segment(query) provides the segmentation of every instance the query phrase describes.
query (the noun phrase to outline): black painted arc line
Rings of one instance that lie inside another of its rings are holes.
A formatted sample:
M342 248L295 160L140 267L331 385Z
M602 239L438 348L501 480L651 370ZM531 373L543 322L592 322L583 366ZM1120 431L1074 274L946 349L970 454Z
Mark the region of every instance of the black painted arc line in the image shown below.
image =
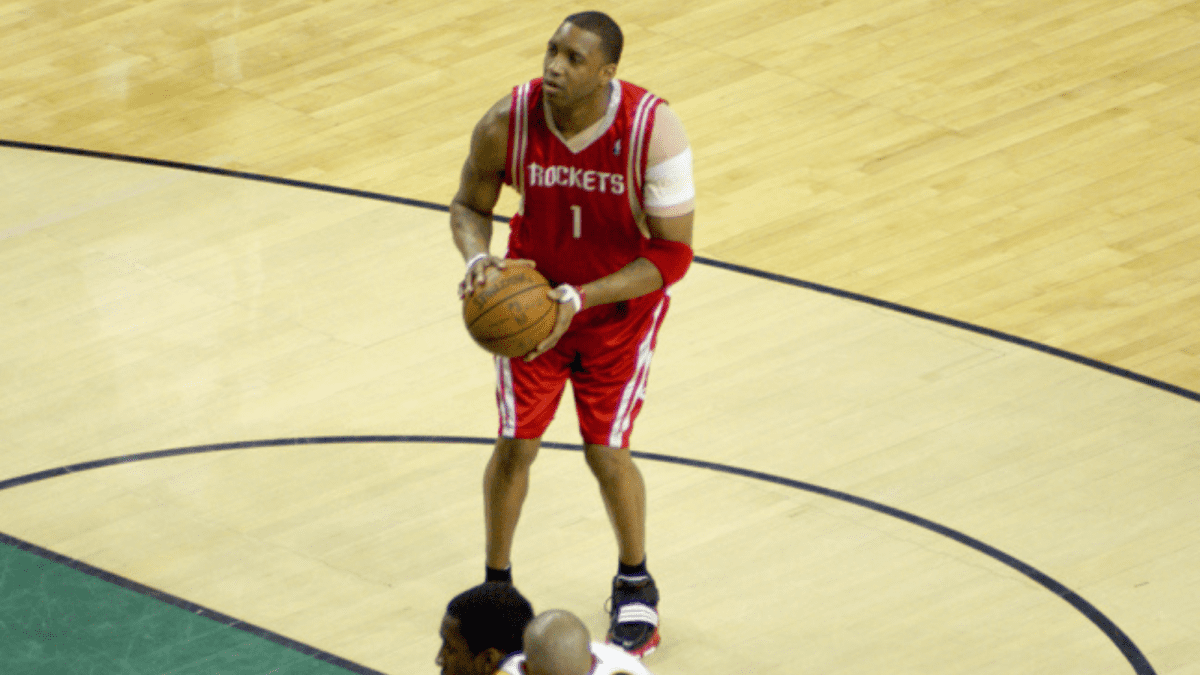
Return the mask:
M1069 588L1033 567L985 543L953 529L910 513L847 493L780 476L720 463L641 451L630 451L635 458L710 470L781 485L835 499L904 521L946 537L975 550L1017 571L1068 603L1100 629L1120 651L1137 675L1157 675L1150 663L1133 641L1101 611ZM167 457L250 448L331 444L394 443L425 443L491 445L496 441L492 438L426 435L368 435L364 436L329 436L271 439L211 444L162 450L91 461L43 471L0 481L0 491L54 477L98 468ZM582 445L557 442L542 442L542 447L561 450L582 451Z
M35 555L128 590L181 609L195 615L215 621L220 624L255 636L358 675L387 675L378 671L225 614L90 565L4 533L0 531L0 544L4 544Z
M695 256L695 262L716 268L757 277L869 305L975 333L1058 357L1195 401L1200 402L1200 393L1071 352L1002 332L929 312L812 282L701 256ZM324 184L173 161L19 141L0 139L0 147L7 147L134 163L289 186L394 203L444 212L449 212L449 207L443 204ZM493 215L493 221L505 223L511 219L500 215Z
M141 157L121 154L26 142L0 139L0 147L7 147L100 159L118 161L248 180L326 192L369 199L446 212L450 211L448 206L426 201L393 196L380 193L252 173L175 161Z
M981 541L954 529L901 510L846 493L805 482L729 465L645 452L633 452L637 457L713 470L786 486L842 501L887 515L939 534L971 548L1017 571L1065 601L1096 625L1118 648L1138 675L1153 675L1155 671L1135 643L1113 622L1097 608L1066 586L1030 565Z
M714 267L809 290L869 305L964 330L1064 359L1196 401L1200 401L1200 393L1196 392L1125 369L1057 348L996 330L972 324L951 318L864 295L820 284L713 259L696 256L695 261Z

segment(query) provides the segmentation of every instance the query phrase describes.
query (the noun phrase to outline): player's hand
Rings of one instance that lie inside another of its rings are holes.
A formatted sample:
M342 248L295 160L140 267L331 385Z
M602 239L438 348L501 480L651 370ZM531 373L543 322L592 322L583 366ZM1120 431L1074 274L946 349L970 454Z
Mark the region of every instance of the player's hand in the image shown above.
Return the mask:
M535 262L527 259L505 259L488 254L483 256L477 256L466 270L464 278L460 283L458 289L458 296L460 300L472 294L481 287L485 285L488 279L488 270L505 268L510 265L527 265L531 267L535 267Z
M530 361L553 348L568 329L579 308L582 309L582 299L578 290L574 287L567 284L563 284L547 292L548 297L558 303L558 311L554 328L548 337L536 346L534 350L524 357L524 361Z

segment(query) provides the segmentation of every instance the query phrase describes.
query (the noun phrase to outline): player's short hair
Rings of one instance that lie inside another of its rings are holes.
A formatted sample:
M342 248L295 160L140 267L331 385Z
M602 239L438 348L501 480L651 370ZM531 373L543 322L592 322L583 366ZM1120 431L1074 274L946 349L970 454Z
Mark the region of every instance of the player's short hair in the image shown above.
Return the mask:
M564 23L568 22L579 28L596 34L601 40L601 46L607 58L609 63L619 63L623 47L623 34L617 23L605 13L597 11L585 11L570 15L564 19Z
M489 648L495 648L505 654L521 651L523 632L534 616L532 604L509 583L486 582L460 593L449 602L446 613L459 621L459 631L465 640L471 653L476 656Z

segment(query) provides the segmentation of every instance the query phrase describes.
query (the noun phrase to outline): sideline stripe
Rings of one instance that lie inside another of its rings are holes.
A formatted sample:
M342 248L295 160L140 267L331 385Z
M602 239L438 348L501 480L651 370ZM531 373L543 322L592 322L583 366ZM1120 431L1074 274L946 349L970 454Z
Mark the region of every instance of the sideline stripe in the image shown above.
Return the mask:
M949 538L977 551L1017 571L1068 603L1100 629L1120 651L1137 675L1156 675L1155 671L1137 645L1102 612L1069 588L1033 567L985 543L951 528L895 508L843 492L796 480L730 465L642 451L631 451L636 458L710 470L781 485L835 499L893 517ZM81 463L0 481L0 490L87 470L159 458L248 448L328 444L379 443L427 443L493 445L493 438L455 436L407 435L369 435L271 439L202 445L143 453ZM34 546L0 533L0 543L31 547L32 552L133 590L194 611L191 607L211 613L214 620L235 622L227 625L250 632L283 645L302 650L313 648L161 592L55 553ZM543 442L541 447L582 452L582 445L557 442ZM352 671L374 675L375 671L364 669ZM341 658L325 654L333 660ZM347 661L350 666L364 668Z
M695 262L717 268L778 282L893 311L975 333L1058 357L1195 401L1200 402L1200 393L1080 355L999 331L913 308L816 283L701 256L695 256ZM257 181L383 201L444 212L450 211L447 205L372 192L303 181L179 162L42 144L0 139L0 146L127 162ZM511 218L493 214L493 221L507 223Z

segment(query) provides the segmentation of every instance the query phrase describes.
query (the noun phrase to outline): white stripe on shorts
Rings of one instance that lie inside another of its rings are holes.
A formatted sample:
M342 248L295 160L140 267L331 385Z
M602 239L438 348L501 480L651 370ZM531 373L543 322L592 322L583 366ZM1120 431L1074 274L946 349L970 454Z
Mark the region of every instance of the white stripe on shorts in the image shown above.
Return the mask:
M610 432L608 443L610 447L621 447L625 435L631 427L633 411L638 401L644 399L651 359L653 355L652 345L659 327L659 320L666 302L666 294L655 308L651 325L638 348L638 355L634 375L625 385Z
M514 439L517 425L515 399L510 358L496 355L495 359L496 373L496 392L500 424L500 436Z

